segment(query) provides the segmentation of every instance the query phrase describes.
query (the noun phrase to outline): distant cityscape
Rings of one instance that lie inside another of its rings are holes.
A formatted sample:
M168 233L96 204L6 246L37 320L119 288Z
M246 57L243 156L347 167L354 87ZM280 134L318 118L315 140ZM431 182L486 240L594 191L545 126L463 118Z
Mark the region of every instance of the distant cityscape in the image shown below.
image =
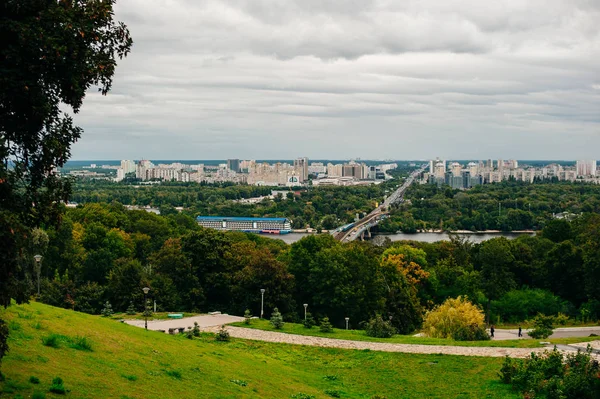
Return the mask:
M341 186L371 184L376 184L392 177L386 173L398 167L397 163L385 163L378 165L368 165L363 162L352 161L338 164L318 162L310 163L308 158L298 158L291 163L281 162L268 163L251 160L229 159L224 163L216 165L174 163L166 164L155 164L148 160L141 160L137 162L130 160L122 160L120 165L99 165L93 164L80 170L71 170L69 174L77 177L97 179L109 179L118 182L122 181L129 177L133 177L144 182L159 182L164 181L217 183L226 182L264 186L275 186L286 187L299 186L310 180L314 186ZM93 169L112 169L116 171L116 176Z
M537 180L541 181L554 179L560 181L600 183L600 178L597 174L596 160L578 160L574 166L564 166L557 163L553 163L540 167L536 167L528 165L519 165L518 160L491 160L475 162L470 162L466 165L456 162L449 162L438 158L429 162L428 172L424 173L421 182L440 185L447 185L455 189L467 189L477 185L499 182L512 179L529 183L533 183Z

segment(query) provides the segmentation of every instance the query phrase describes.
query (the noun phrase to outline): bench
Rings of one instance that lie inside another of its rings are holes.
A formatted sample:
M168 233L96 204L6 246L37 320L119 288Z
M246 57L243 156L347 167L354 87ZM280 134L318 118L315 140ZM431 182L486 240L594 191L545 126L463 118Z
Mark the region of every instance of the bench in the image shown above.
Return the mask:
M169 313L168 316L168 318L176 319L180 319L183 318L183 313Z

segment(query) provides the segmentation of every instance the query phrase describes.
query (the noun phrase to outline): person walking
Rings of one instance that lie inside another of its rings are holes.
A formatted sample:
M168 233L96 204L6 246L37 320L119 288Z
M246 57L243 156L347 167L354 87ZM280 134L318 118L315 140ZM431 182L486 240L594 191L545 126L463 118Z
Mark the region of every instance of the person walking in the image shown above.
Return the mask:
M494 338L494 334L495 330L493 324L490 329L490 332L491 338Z
M523 336L522 334L522 330L521 326L519 326L518 331L518 337L522 337Z

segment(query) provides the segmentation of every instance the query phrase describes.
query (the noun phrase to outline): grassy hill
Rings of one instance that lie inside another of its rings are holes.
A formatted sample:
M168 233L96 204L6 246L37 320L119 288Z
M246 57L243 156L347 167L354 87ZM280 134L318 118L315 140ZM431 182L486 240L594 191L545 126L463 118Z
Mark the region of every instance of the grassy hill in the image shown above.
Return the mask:
M52 307L37 303L10 307L0 315L8 321L11 334L9 339L10 351L3 361L1 368L7 379L0 383L0 396L10 398L46 397L93 398L316 398L370 398L375 395L389 398L518 398L508 387L499 383L497 375L502 359L496 359L435 355L416 355L320 348L237 340L217 343L209 333L191 341L183 336L171 336L134 327L112 320ZM68 392L65 396L47 392L54 377L61 377ZM39 379L39 385L30 381Z

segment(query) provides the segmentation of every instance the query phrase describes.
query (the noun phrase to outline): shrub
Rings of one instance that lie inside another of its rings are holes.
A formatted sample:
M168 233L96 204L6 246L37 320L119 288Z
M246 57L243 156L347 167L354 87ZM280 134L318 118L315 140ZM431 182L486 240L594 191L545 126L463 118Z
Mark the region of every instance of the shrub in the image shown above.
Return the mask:
M484 331L484 315L481 309L472 303L465 297L460 296L454 299L452 298L447 299L444 303L436 307L426 315L423 326L423 331L428 337L443 338L450 338L464 340L469 340L486 339L482 333Z
M126 314L129 315L135 315L136 313L135 308L132 301L130 304L126 311Z
M591 358L591 349L588 345L588 350L564 355L555 348L552 352L547 351L540 355L532 353L530 357L522 360L506 357L499 374L501 381L508 384L512 384L514 388L529 397L593 399L600 397L600 385L598 381L598 375L600 371L600 367L597 361Z
M89 351L93 351L91 342L87 337L83 336L77 336L74 338L70 339L70 347L77 350Z
M340 392L336 390L325 389L324 393L331 397L336 398L340 398L341 396Z
M550 316L546 316L542 314L538 314L535 318L533 323L535 327L530 331L528 333L529 336L535 339L545 339L552 335L554 327L553 325L554 317Z
M244 324L249 325L251 324L252 317L251 313L249 309L246 309L244 315Z
M310 329L316 325L315 321L311 313L309 312L306 313L306 318L304 319L302 323L305 328Z
M383 319L381 315L377 314L374 318L371 318L368 322L364 324L364 328L367 335L372 337L383 338L390 338L396 333L396 329L392 326L391 322Z
M60 377L55 377L52 382L52 384L49 389L50 392L57 394L65 394L66 390L64 386L63 381Z
M114 313L111 305L109 301L106 301L106 302L103 309L102 309L101 313L103 317L109 317L113 315Z
M39 378L34 376L30 376L29 381L30 383L35 384L39 384L40 382Z
M192 332L193 336L198 337L200 336L200 330L199 326L197 322L194 322L194 326L192 330Z
M59 348L60 346L60 341L62 341L65 337L61 335L57 334L49 334L51 335L42 338L42 341L43 345L54 348Z
M153 316L153 312L150 300L148 299L146 299L144 309L143 316L147 318L149 318Z
M333 332L333 328L327 316L326 316L321 320L320 327L320 331L324 333L328 333Z
M226 325L222 325L216 334L215 339L218 341L225 342L230 340L230 335L228 331L225 326Z
M270 321L271 325L276 329L282 329L284 325L283 319L281 314L278 309L279 308L274 308L273 312L271 316Z

